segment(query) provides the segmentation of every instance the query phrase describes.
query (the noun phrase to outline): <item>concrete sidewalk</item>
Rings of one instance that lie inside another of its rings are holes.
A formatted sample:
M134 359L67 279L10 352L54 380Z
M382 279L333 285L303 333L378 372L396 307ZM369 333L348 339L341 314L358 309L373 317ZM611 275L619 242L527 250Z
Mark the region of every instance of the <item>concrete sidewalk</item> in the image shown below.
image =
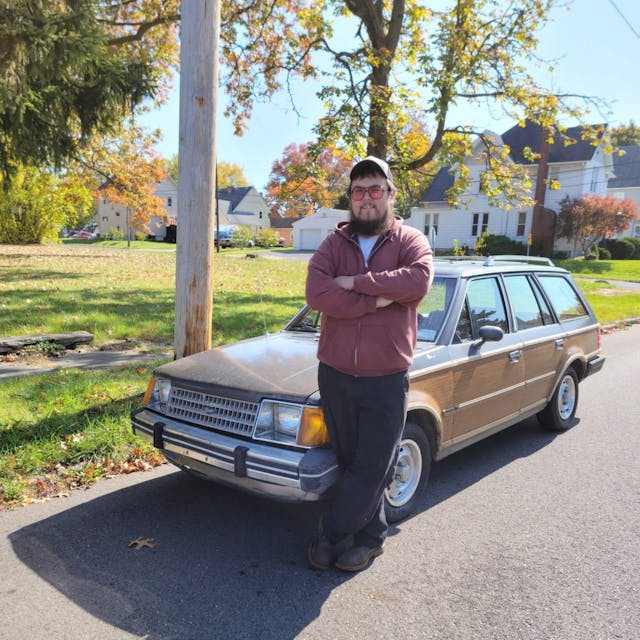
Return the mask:
M115 368L151 360L172 359L174 353L155 353L131 349L129 350L113 350L76 352L58 357L44 358L37 364L29 364L23 361L9 362L0 362L0 380L44 373L49 373L61 368L76 368L97 370Z

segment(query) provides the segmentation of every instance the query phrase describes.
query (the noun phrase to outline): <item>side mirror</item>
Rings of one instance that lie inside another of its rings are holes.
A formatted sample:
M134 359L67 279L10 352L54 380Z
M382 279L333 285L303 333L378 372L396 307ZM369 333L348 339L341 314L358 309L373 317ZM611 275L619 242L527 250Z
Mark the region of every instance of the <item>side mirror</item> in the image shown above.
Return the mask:
M503 331L500 327L489 325L484 326L480 327L479 332L480 340L475 342L472 346L476 349L479 349L485 342L489 341L496 342L501 340L505 336Z

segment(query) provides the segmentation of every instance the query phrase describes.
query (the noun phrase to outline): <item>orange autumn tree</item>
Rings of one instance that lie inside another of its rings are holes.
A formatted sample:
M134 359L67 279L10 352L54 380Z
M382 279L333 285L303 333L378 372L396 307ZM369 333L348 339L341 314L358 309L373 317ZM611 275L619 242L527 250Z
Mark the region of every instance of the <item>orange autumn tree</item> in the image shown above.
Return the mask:
M309 215L320 207L328 207L345 206L344 198L349 184L348 176L353 162L341 151L333 147L326 148L318 153L311 154L311 143L301 144L292 143L285 148L282 157L273 163L267 189L266 199L273 214L297 218Z
M167 177L166 162L155 152L156 134L147 134L134 124L122 129L117 137L97 140L83 151L82 157L78 165L85 172L98 174L104 181L95 194L97 198L105 198L129 208L131 212L130 228L144 228L152 216L166 217L163 200L153 194L153 186Z

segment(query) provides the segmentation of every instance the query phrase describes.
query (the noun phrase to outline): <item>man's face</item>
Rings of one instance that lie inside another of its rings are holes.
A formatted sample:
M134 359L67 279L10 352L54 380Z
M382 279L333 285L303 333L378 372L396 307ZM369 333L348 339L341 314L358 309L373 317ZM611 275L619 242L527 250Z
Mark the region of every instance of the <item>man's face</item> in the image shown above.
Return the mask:
M388 221L393 216L393 207L395 195L390 190L387 182L382 175L373 174L369 176L358 177L353 180L350 187L350 204L352 225L357 233L364 235L377 235L385 229ZM382 191L381 197L377 199L372 197L370 189ZM365 190L361 200L357 200L358 190Z

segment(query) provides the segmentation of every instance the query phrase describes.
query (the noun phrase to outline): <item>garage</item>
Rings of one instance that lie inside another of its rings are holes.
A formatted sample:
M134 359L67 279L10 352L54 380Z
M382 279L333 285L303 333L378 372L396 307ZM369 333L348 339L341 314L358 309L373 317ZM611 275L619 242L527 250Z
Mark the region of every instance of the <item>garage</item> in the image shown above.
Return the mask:
M298 220L293 223L293 245L294 249L307 251L312 251L316 250L325 237L332 231L339 222L348 220L348 211L339 209L321 208L309 216Z
M320 229L302 229L300 232L300 250L315 250L319 245L321 241L322 237L322 233Z

